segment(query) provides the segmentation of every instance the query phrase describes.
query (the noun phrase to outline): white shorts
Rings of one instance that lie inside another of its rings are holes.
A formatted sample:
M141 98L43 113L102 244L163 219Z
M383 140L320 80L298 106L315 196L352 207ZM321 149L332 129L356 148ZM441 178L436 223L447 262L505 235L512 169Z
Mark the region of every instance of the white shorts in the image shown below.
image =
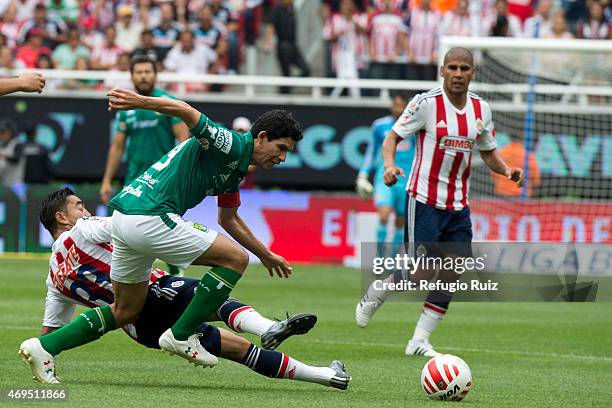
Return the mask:
M199 224L184 220L178 214L169 214L160 216L140 215L127 215L115 210L112 216L112 236L113 248L110 277L114 281L122 283L136 283L148 281L153 262L158 258L170 264L183 268L189 265L210 247L217 236L217 232Z

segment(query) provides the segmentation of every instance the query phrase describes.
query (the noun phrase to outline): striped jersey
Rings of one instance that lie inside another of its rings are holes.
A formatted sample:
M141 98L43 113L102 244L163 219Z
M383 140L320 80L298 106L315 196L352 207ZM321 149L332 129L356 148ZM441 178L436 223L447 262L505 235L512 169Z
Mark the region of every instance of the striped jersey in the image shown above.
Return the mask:
M111 235L111 217L83 217L68 231L61 234L53 244L49 265L49 274L47 280L47 295L43 325L51 327L59 327L71 321L75 303L91 307L110 305L114 300L114 295L110 278L110 267L112 254ZM164 271L153 269L150 276L150 284L167 275Z
M373 122L371 135L360 171L369 175L373 168L379 177L384 174L384 163L382 159L382 145L385 138L395 122L394 118L390 115L380 118ZM408 173L412 165L414 154L414 142L410 139L405 139L398 144L396 152L396 165L402 168Z
M416 134L416 155L407 186L408 192L418 201L440 209L453 210L461 210L468 205L468 191L472 151L475 144L482 152L496 149L495 132L490 108L487 102L469 91L465 108L459 110L449 101L442 88L438 87L426 93L415 96L393 126L393 130L398 136L405 138L412 134Z
M406 32L406 28L404 24L402 16L399 12L393 13L387 13L376 11L371 16L368 26L368 30L370 34L370 55L372 62L384 63L389 62L398 55L399 34Z
M435 64L436 62L433 58L434 52L436 52L438 47L438 33L441 20L440 14L435 10L426 11L418 8L411 12L409 20L409 32L408 49L409 53L413 55L417 64Z

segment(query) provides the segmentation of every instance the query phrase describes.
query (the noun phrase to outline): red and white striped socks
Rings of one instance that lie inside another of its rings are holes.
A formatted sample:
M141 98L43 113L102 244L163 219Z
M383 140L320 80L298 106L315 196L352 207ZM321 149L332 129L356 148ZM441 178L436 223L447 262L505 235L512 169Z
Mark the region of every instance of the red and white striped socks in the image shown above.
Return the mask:
M244 332L260 336L268 330L275 322L264 317L252 307L241 303L233 299L225 301L218 310L217 314L231 329L237 332Z
M428 342L431 335L436 329L447 311L447 310L437 305L427 302L423 303L423 311L417 323L412 339L416 341L423 341Z

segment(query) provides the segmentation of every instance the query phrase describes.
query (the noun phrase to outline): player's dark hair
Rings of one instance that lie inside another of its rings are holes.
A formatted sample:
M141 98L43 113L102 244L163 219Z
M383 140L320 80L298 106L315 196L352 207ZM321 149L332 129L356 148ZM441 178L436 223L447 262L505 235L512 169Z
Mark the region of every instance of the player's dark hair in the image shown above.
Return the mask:
M297 142L303 138L302 128L299 122L294 118L292 113L288 111L280 109L275 109L265 113L256 119L251 128L251 133L255 138L262 130L267 132L268 141L280 138L289 137Z
M136 64L148 63L152 65L154 71L157 75L157 67L156 63L152 59L147 56L143 54L137 54L131 59L130 64L130 73L133 74L134 68Z
M58 211L62 211L66 208L67 200L67 196L74 195L74 191L67 187L65 187L50 194L41 201L39 209L40 215L40 221L50 234L53 235L57 227L55 215Z

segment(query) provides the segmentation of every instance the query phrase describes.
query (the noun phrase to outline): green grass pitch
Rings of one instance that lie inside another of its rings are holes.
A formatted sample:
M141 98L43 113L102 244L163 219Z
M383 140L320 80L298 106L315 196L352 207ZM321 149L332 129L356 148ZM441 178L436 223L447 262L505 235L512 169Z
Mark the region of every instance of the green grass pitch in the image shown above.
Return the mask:
M353 380L347 392L310 384L264 378L234 362L222 361L213 369L195 368L184 361L138 345L120 331L108 334L95 343L63 353L58 360L61 388L68 390L69 400L52 406L154 407L170 406L241 407L419 407L438 407L454 403L428 400L420 388L420 372L427 358L403 356L404 347L422 307L415 303L389 303L382 307L366 329L358 329L354 322L354 307L359 297L360 278L357 270L328 266L295 266L292 279L270 278L261 267L251 266L232 295L257 308L265 316L282 318L286 312L313 312L319 316L318 324L308 335L291 338L279 349L308 364L327 365L333 358L344 361ZM582 304L538 303L455 303L431 341L440 351L455 354L465 359L472 369L474 386L460 406L479 407L543 407L612 406L612 304L603 302ZM0 305L0 387L5 395L7 389L42 388L30 378L30 370L18 359L17 348L21 341L38 333L43 310L47 265L44 260L12 260L0 258L2 285ZM0 406L41 406L37 403L13 403L0 398ZM199 278L204 268L190 268L187 275Z

